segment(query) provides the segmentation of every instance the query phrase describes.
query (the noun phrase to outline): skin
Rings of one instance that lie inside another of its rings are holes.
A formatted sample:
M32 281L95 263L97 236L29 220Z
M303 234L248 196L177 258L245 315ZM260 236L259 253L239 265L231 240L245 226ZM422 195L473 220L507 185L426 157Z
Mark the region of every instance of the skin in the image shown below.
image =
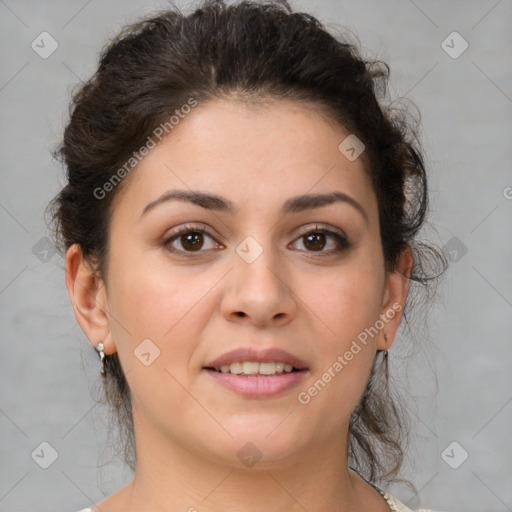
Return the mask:
M347 467L347 437L349 417L364 390L377 349L390 349L403 314L400 310L306 406L298 402L298 393L308 389L351 345L358 335L396 304L405 305L412 258L409 250L403 252L397 271L386 275L381 245L377 201L361 157L350 162L337 148L349 133L325 117L313 106L287 101L269 101L253 109L235 100L217 100L199 105L133 170L116 199L112 217L106 284L98 279L76 245L69 248L66 259L67 285L78 322L93 345L103 342L106 355L118 351L132 394L138 466L135 478L119 491L98 504L94 511L251 511L390 511L382 496ZM301 385L274 397L244 398L220 386L201 368L233 347L282 348L304 360L310 368ZM233 202L237 210L231 213L204 209L185 200L164 202L141 216L143 208L168 190L212 192ZM367 218L345 201L284 215L280 207L293 196L336 191L348 194L363 207ZM329 235L320 251L313 251L299 228L308 227L315 233L316 224L345 234L351 246L321 257L339 246ZM170 233L187 224L204 226L212 238L205 236L203 250L186 252L178 237L166 246ZM236 253L236 248L247 236L253 236L264 252L250 264ZM148 337L161 353L148 367L133 354L138 345ZM239 461L237 453L248 441L257 447L263 457L250 469ZM169 245L181 251L182 257L169 251Z

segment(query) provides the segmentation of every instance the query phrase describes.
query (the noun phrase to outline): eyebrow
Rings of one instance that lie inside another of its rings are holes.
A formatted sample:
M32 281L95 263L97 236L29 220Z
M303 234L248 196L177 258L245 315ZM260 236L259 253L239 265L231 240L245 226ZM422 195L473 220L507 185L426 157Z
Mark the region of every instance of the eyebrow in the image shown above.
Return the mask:
M175 200L189 202L208 210L230 213L234 213L237 209L232 201L217 195L198 191L170 190L145 206L142 212L141 217L154 208L164 203ZM325 206L338 202L343 202L348 204L355 208L363 217L368 224L368 217L366 212L360 203L352 197L343 192L332 192L324 194L306 194L288 199L284 204L281 210L281 214L295 213Z

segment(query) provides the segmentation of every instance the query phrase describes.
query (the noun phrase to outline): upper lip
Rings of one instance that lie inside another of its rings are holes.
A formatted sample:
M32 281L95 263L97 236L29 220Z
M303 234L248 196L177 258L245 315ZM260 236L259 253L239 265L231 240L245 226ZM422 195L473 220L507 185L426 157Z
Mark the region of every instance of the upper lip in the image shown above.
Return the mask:
M255 362L282 362L291 365L298 370L304 370L308 369L306 363L297 357L284 350L276 348L271 348L262 350L258 350L248 347L244 347L229 351L216 359L206 364L204 368L218 368L224 365L229 365L233 363L246 361Z

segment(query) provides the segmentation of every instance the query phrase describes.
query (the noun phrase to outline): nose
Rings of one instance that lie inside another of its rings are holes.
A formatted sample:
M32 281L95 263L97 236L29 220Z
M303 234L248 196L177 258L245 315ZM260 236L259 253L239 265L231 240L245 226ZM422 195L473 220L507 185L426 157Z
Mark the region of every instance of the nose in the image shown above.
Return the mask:
M264 251L256 260L249 263L237 254L234 255L235 263L233 270L228 274L228 279L221 303L221 310L224 317L230 322L247 323L257 327L267 327L287 324L294 318L297 310L297 304L288 279L280 269L275 258L271 257L269 251Z

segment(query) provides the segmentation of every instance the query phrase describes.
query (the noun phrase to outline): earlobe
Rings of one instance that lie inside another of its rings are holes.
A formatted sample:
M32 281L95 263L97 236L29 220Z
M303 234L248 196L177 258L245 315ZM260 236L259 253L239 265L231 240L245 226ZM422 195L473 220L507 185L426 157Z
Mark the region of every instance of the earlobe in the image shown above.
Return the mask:
M107 299L104 284L90 262L86 261L78 244L74 244L68 250L66 256L66 285L78 323L92 344L96 347L102 341L105 354L110 354L116 351L111 335L109 317L107 310Z
M386 350L390 348L394 342L395 336L401 321L407 297L409 285L409 280L413 264L413 257L410 247L406 247L402 252L396 270L387 276L385 288L383 296L383 303L381 313L381 317L385 323L377 343L377 349Z

